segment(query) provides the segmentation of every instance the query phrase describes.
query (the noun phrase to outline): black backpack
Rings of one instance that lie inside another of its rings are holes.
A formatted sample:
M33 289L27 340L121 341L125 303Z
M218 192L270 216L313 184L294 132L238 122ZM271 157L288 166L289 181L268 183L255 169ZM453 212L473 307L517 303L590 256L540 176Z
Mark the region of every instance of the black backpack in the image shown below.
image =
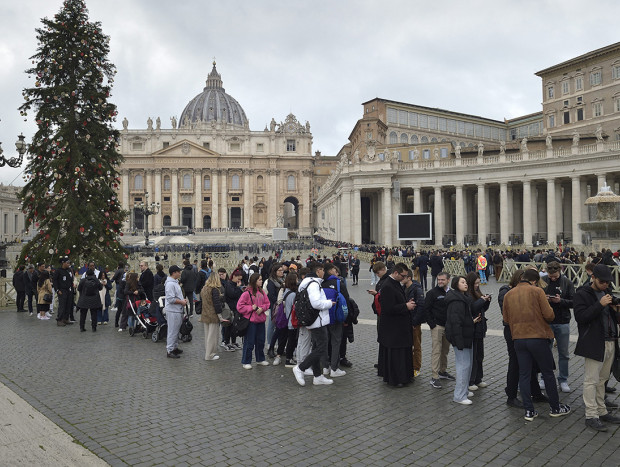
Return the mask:
M294 303L297 320L300 326L308 326L312 325L319 315L320 311L313 308L309 298L308 289L312 282L319 283L316 281L310 281L307 286L296 294Z
M98 291L98 287L94 280L92 279L88 279L88 277L85 281L84 287L86 296L93 296L97 295Z

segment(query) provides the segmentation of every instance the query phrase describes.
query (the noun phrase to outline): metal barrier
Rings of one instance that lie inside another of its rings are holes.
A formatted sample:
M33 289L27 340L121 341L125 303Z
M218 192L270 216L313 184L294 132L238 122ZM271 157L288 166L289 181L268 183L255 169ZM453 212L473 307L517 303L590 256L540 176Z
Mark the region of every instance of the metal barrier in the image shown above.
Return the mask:
M466 272L464 263L462 259L456 260L444 260L444 264L443 271L449 273L451 277L454 276L465 276Z
M8 278L0 278L0 307L7 307L16 304L16 292L12 284L12 280Z

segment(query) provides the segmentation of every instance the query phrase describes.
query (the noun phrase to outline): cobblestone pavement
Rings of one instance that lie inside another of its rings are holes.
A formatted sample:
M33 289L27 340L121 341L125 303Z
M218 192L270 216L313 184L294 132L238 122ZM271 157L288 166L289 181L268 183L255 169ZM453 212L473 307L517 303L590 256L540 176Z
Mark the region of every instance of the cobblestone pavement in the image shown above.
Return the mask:
M573 392L559 395L562 402L570 404L575 412L560 419L549 418L546 404L537 404L542 415L532 422L525 422L521 410L506 407L504 390L506 353L497 301L498 286L494 283L482 288L495 294L489 314L489 335L485 341L485 379L490 387L476 391L471 407L451 403L453 382L440 390L430 387L430 332L423 330L423 370L413 385L394 390L381 382L373 368L377 355L376 332L366 290L369 286L368 273L363 271L359 286L348 287L362 308L363 323L355 327L355 341L349 348L348 357L355 365L330 386L297 385L290 369L271 366L242 370L239 352L222 352L218 361L204 361L203 327L195 325L193 342L183 344L184 354L177 360L165 358L164 344L118 332L111 326L100 326L97 333L80 333L77 325L61 328L22 313L0 312L0 335L3 351L0 357L0 381L110 465L349 465L599 465L603 463L618 465L618 440L613 425L608 433L596 433L585 428L582 395L583 358L571 357L569 383ZM448 371L454 372L454 358L451 350Z

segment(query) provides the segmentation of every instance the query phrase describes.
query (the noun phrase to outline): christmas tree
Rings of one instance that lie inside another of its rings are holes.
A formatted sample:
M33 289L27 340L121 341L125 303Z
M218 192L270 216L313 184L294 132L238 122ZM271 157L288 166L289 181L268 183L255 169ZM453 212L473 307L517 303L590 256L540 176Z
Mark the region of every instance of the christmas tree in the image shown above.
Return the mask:
M36 29L38 42L37 52L32 58L33 68L26 71L35 81L35 86L24 90L25 103L19 108L23 116L32 108L36 113L37 131L29 147L29 161L25 170L25 186L20 194L26 219L26 228L32 228L36 236L23 248L21 260L53 263L60 256L69 256L72 261L93 260L100 265L111 265L125 257L119 241L120 230L127 213L122 210L116 191L120 183L117 168L124 158L117 152L118 131L111 126L117 115L116 106L108 101L114 76L116 72L114 65L108 61L109 37L103 34L100 22L89 22L87 9L83 0L66 0L54 19L42 18L43 27Z

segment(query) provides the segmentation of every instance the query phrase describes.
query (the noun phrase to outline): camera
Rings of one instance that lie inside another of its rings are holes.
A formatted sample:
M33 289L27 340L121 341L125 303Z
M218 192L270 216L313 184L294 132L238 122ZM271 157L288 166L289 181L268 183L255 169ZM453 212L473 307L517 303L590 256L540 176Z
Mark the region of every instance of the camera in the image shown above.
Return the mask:
M612 300L611 304L615 306L620 304L620 298L613 295L612 296Z

